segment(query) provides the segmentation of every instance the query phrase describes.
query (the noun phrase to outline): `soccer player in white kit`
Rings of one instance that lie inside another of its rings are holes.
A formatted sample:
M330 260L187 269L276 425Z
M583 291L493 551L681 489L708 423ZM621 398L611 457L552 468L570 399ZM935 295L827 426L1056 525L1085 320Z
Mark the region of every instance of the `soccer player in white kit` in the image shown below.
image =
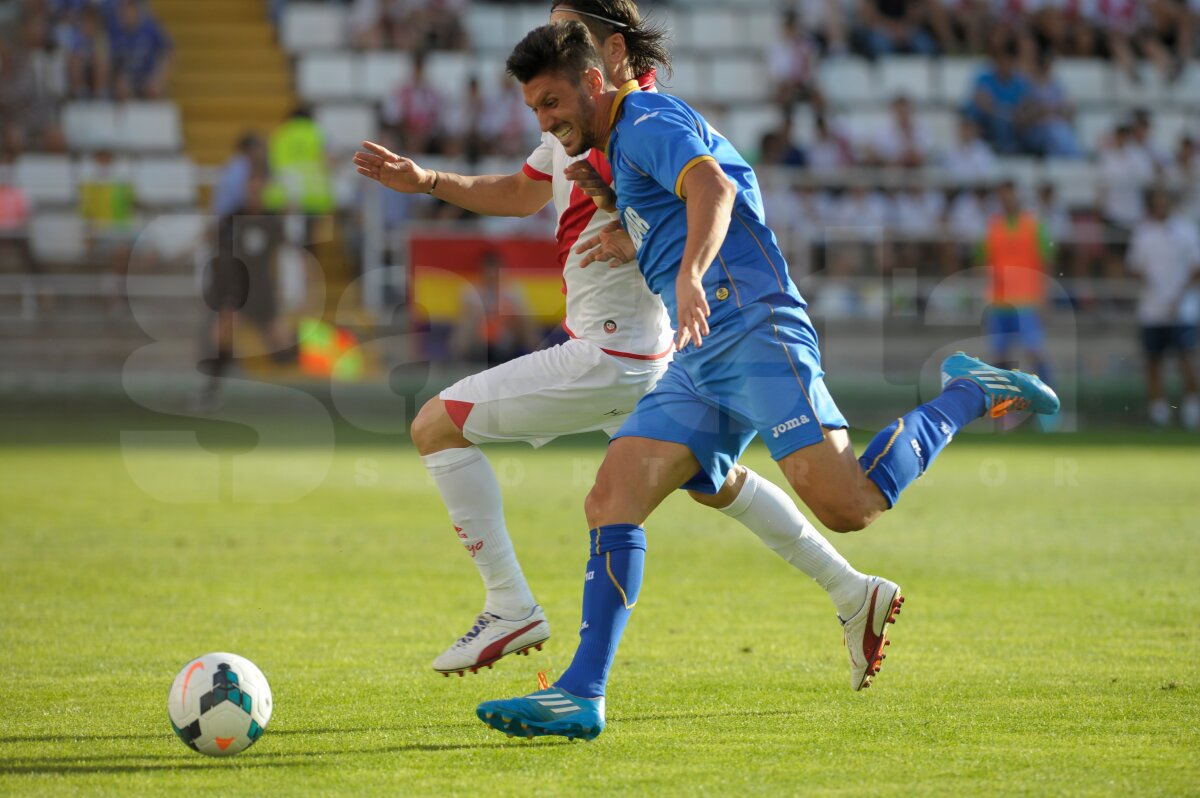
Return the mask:
M541 648L550 627L522 572L506 528L498 480L478 444L521 440L538 447L560 436L602 430L612 435L640 398L657 384L673 352L673 331L664 304L647 287L636 264L586 267L585 256L575 251L578 242L597 237L617 217L593 200L597 178L611 184L611 170L602 153L594 149L572 158L553 135L546 133L520 172L505 176L469 176L432 171L368 141L354 159L359 172L398 192L426 194L484 215L528 216L553 199L559 218L556 234L566 294L565 343L518 358L463 379L426 403L413 422L411 436L447 507L458 537L473 559L487 590L485 604L470 630L432 663L442 674L476 672L506 655ZM716 495L688 492L695 500L738 520L785 560L814 579L834 600L850 652L852 689L867 687L882 661L887 613L871 613L867 595L896 597L900 588L888 580L859 573L822 537L781 488L739 464ZM614 86L636 79L643 90L655 91L655 65L670 65L662 31L644 24L632 0L553 0L550 22L579 21L588 27Z

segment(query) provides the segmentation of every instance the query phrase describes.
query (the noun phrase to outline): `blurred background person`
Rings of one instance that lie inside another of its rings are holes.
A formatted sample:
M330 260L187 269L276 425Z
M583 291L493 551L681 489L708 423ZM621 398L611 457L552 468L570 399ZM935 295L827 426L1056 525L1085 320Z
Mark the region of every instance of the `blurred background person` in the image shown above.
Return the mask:
M540 339L539 330L531 310L519 292L506 282L503 259L497 252L490 252L483 257L481 280L464 287L462 294L462 315L451 331L450 348L452 354L457 360L495 366L531 352L537 348Z
M987 306L985 310L985 325L994 362L1007 363L1009 369L1021 366L1023 354L1035 373L1049 384L1050 370L1045 350L1045 328L1042 316L1047 300L1047 266L1053 259L1052 244L1043 225L1032 210L1023 208L1013 181L1004 181L996 191L1001 210L989 220L986 235L981 244L978 256L987 273Z
M1168 354L1175 353L1183 383L1182 422L1190 431L1200 428L1200 386L1193 360L1196 348L1196 329L1200 316L1200 239L1195 224L1174 215L1172 198L1165 189L1156 187L1148 192L1149 216L1134 229L1128 255L1128 268L1139 280L1138 320L1141 328L1141 342L1146 364L1145 374L1149 421L1156 426L1165 426L1170 423L1171 413L1163 378L1163 365Z
M118 99L157 99L164 96L170 72L172 47L171 41L149 8L142 6L135 0L118 0L114 24L108 29L112 62L114 96Z

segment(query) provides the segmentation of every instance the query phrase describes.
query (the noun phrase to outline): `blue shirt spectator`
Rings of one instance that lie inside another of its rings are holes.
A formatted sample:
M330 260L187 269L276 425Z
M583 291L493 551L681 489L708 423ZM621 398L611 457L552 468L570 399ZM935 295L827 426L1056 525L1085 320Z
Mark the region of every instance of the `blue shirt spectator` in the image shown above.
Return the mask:
M142 97L156 97L162 95L161 72L171 49L171 42L157 20L148 11L142 10L134 0L121 0L117 7L117 23L110 32L115 77L126 95Z
M1019 154L1026 151L1026 118L1030 111L1033 89L1031 82L1016 70L1014 53L1010 47L1002 47L996 52L990 65L977 77L965 110L968 115L978 124L985 139L1001 154Z

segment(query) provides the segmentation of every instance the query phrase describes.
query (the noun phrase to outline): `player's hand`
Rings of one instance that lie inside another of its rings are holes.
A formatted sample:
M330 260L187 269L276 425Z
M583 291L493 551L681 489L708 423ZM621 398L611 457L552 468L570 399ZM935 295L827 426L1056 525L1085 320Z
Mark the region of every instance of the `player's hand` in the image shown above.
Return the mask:
M632 261L636 259L636 249L630 237L618 221L614 220L601 229L598 234L580 242L575 249L576 254L587 254L580 264L580 268L585 268L593 262L608 262L609 267L613 268Z
M587 195L592 198L595 203L600 209L611 212L616 211L616 196L615 192L587 160L579 160L569 165L564 171L564 177L573 182Z
M426 193L434 180L434 173L419 166L412 160L396 154L376 143L364 141L363 146L366 151L358 151L352 160L359 173L377 181L388 188L401 193Z
M697 348L702 346L703 337L709 334L707 318L711 313L700 277L690 275L681 270L676 280L677 324L676 351L682 350L690 341L694 341Z

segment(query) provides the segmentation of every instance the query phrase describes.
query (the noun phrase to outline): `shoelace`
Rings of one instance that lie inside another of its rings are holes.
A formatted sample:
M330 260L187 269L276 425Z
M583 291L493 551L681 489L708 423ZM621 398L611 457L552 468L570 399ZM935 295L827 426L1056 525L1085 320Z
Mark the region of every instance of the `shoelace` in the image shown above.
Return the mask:
M989 412L990 417L995 418L999 418L1010 412L1023 411L1029 408L1030 404L1029 400L1021 396L1010 396L1005 398L997 397L993 402Z
M490 615L489 613L481 613L475 620L471 630L463 636L457 641L456 646L464 646L468 644L486 629L497 616Z

